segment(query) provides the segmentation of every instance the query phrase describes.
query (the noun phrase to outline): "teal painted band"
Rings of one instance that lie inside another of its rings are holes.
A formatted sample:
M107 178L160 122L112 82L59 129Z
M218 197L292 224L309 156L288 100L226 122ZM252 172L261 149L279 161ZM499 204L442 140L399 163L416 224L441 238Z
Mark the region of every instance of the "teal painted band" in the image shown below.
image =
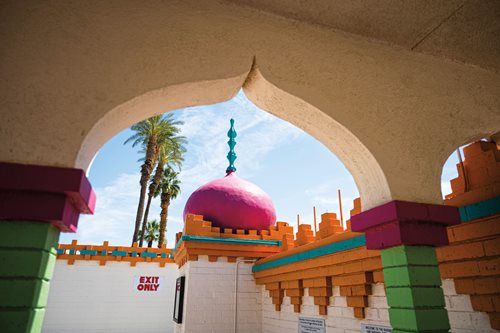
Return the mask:
M70 249L69 252L70 255L75 255L76 253L77 252L73 249Z
M116 250L112 251L111 255L114 256L127 256L128 252L126 251L119 251Z
M181 237L175 246L171 254L172 259L173 255L182 241L190 241L199 242L216 243L235 244L242 245L257 245L272 246L276 246L280 247L282 242L278 240L251 240L247 239L227 238L219 238L200 236L191 236L187 235Z
M83 255L94 255L94 257L97 253L97 251L95 250L80 250L80 254Z
M64 254L65 250L63 249L58 248L57 250L57 254L60 255Z
M156 253L142 252L141 255L141 257L149 257L156 258L157 256L157 254Z
M257 265L254 265L252 271L256 272L289 264L309 259L311 259L330 254L355 248L366 245L366 240L364 235L342 241L324 246L285 257L272 261Z
M461 207L459 209L461 220L463 222L465 222L490 216L500 214L500 196L493 198L483 201L469 205Z
M204 242L213 243L239 244L252 245L278 246L281 246L281 241L277 240L252 240L248 239L228 238L217 238L201 236L192 236L186 235L181 238L186 241Z

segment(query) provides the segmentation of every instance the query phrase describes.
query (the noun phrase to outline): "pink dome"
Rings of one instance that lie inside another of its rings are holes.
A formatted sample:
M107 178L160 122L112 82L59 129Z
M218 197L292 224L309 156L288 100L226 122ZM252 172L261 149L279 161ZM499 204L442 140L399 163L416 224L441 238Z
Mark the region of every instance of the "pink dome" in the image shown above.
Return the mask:
M263 190L254 184L237 177L233 171L223 178L212 181L202 186L192 193L187 202L184 211L184 220L187 214L203 215L205 220L211 221L213 226L224 228L243 229L254 229L259 230L266 229L270 226L274 225L276 218L275 208L271 199Z

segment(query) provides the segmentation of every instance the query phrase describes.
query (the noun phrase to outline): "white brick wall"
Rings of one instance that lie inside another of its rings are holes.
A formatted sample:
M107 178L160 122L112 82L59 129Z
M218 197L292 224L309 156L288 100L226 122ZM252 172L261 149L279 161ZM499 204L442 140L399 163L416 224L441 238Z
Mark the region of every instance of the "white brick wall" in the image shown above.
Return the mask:
M333 295L330 299L330 303L327 316L320 316L318 307L314 305L314 298L308 295L308 288L304 288L304 297L302 298L301 313L299 314L293 312L293 307L290 303L290 298L285 296L282 304L281 311L276 311L271 299L264 287L261 288L262 292L262 333L286 333L298 330L298 317L312 317L325 319L328 333L352 333L361 331L361 323L368 323L390 327L388 311L388 307L383 284L374 284L372 287L372 296L368 296L369 307L365 309L366 318L362 320L355 318L353 313L353 309L347 306L345 297L340 296L338 287L333 287Z
M136 267L130 267L130 263L120 262L107 262L105 266L101 266L95 261L75 261L74 265L67 265L66 260L57 260L49 294L45 317L42 333L117 332L159 332L163 333L174 332L174 323L172 319L175 287L175 280L178 274L176 264L168 264L162 269L158 263L138 263ZM135 291L134 277L145 275L160 276L164 278L164 285L160 291L152 293L142 293Z
M236 263L228 263L226 258L219 258L217 262L209 262L207 256L199 256L198 261L190 261L181 268L180 274L186 276L186 282L183 324L176 327L176 332L197 333L216 333L234 333L234 312L235 308L234 297ZM261 332L261 289L255 284L251 269L251 264L239 263L238 294L238 333L256 333Z
M446 309L447 309L452 333L474 333L478 332L487 333L498 333L498 331L491 328L489 318L486 313L479 312L475 312L472 307L469 295L458 295L456 292L454 283L452 279L446 279L442 281L442 286L445 297Z
M173 332L186 333L233 332L235 263L228 263L224 257L215 262L208 262L207 256L200 256L198 261L187 262L179 271L174 263L162 268L156 263L139 263L133 268L127 263L109 262L103 267L92 261L75 261L75 265L69 265L63 260L58 260L52 281L42 333L81 332ZM319 316L318 310L306 287L300 314L294 313L289 297L284 297L281 311L277 312L263 286L256 286L251 271L252 265L241 263L239 267L238 333L284 333L298 330L298 316L325 318L329 333L349 333L360 332L361 323L390 326L387 301L383 284L372 284L372 295L368 297L369 307L365 309L366 318L360 321L354 317L352 308L347 307L346 298L339 295L339 287L334 287L327 316ZM457 295L452 279L443 280L443 287L452 333L499 332L491 328L487 314L473 311L469 295ZM175 325L172 320L175 284L175 279L181 275L186 275L186 283L183 325ZM159 293L137 293L134 288L134 277L143 275L164 276L164 286Z

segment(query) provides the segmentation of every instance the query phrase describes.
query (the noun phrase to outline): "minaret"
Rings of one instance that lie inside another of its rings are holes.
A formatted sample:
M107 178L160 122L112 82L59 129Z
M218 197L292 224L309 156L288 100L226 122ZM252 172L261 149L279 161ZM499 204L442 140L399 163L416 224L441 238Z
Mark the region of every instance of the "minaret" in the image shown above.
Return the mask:
M226 170L226 174L229 174L235 171L236 171L236 167L234 165L234 161L235 161L237 157L234 148L236 144L236 140L235 139L237 135L237 134L234 128L234 119L230 119L230 128L227 134L229 138L228 144L230 149L227 155L227 158L229 162L229 165Z

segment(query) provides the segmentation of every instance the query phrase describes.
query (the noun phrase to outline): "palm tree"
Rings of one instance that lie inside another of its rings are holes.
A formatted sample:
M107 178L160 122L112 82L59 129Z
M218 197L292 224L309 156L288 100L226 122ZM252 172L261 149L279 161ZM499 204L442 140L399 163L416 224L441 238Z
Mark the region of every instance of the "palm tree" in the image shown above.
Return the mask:
M155 192L155 197L161 193L161 202L160 225L158 245L160 249L165 240L166 227L167 223L168 210L171 200L176 198L181 192L180 187L180 181L177 177L178 173L176 172L169 166L164 172L161 179L160 184L156 193Z
M159 143L159 154L158 161L154 175L151 179L149 187L148 197L144 213L142 225L143 230L146 226L152 199L157 191L166 163L167 164L176 166L180 169L181 165L184 160L183 155L186 150L184 146L186 139L182 136L172 136L174 137L162 138L162 142ZM144 235L141 235L139 241L139 246L143 247Z
M145 229L139 231L138 233L145 238L148 243L148 247L151 248L153 244L153 242L158 240L159 236L159 225L158 221L154 220L150 221L148 221L148 222ZM145 232L142 231L145 230Z
M131 141L133 147L140 145L144 148L145 155L141 170L140 186L141 186L134 231L132 242L136 242L138 238L139 229L143 214L144 208L144 203L147 187L147 183L158 158L159 150L158 143L170 135L178 134L179 128L175 126L182 124L182 122L174 121L171 114L165 117L161 115L152 117L133 125L131 128L135 133L124 142L124 145Z

